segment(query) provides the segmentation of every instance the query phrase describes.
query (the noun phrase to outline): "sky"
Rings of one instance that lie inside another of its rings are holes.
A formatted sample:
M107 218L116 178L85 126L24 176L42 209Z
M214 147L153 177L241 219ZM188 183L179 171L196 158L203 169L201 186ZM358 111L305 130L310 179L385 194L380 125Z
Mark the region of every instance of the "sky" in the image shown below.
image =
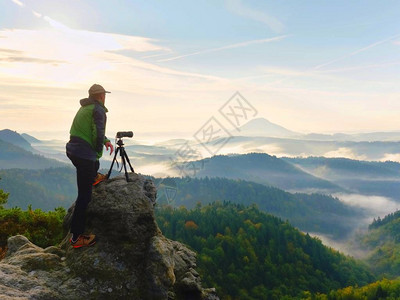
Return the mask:
M310 133L400 131L400 1L299 1L295 0L272 1L216 0L211 1L93 0L0 0L0 129L9 129L47 139L68 139L71 122L79 106L79 100L86 97L89 87L94 83L99 83L112 93L107 95L106 104L108 109L107 134L112 137L116 131L133 130L137 140L194 136L211 119L229 130L235 127L222 112L223 108L234 107L232 98L237 91L252 109L252 114L240 119L240 125L254 117L267 119L292 131Z

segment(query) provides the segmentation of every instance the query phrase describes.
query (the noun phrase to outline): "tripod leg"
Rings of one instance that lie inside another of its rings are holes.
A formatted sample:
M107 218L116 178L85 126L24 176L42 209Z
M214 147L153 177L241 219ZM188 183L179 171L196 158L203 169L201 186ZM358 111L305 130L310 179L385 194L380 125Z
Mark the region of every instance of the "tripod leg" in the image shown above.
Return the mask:
M127 155L126 151L124 149L123 155L124 153L125 158L128 163L130 167L132 173L133 172L134 174L134 170L131 164L128 156Z
M129 182L129 178L126 167L126 162L125 157L123 153L123 151L121 151L122 164L123 164L124 169L125 173L126 181Z
M116 160L117 155L120 149L119 146L115 151L114 157L112 161L111 166L107 175L107 178L108 180L111 174L114 163Z

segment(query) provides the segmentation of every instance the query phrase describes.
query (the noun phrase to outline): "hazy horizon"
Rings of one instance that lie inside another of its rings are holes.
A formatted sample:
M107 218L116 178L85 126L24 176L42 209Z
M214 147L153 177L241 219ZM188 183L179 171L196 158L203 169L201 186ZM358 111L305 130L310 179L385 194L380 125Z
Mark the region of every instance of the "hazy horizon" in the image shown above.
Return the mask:
M156 143L174 139L192 139L195 132L185 131L149 131L145 132L137 131L131 128L122 128L118 131L133 131L134 135L131 141L143 141L148 143L152 142ZM0 130L8 129L16 132L20 134L28 134L40 140L64 140L69 138L69 129L65 131L50 131L24 130L20 131L13 128L0 128ZM329 135L342 134L355 135L359 134L378 133L387 133L400 132L400 130L382 131L334 131L330 132L320 131L315 131L295 132L302 135L313 134ZM112 139L116 131L107 130L106 134ZM242 132L238 131L232 130L231 134L234 136L240 136ZM254 121L254 119L247 122L242 124L245 125ZM270 120L260 117L256 119L263 119L267 121ZM295 131L290 128L284 128L288 130ZM268 136L267 132L262 136ZM273 124L279 126L281 124Z

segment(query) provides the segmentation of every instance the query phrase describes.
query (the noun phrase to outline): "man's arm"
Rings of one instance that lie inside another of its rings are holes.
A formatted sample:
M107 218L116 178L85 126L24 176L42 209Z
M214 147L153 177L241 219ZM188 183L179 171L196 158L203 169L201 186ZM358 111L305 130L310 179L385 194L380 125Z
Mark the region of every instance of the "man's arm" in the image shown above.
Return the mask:
M96 104L94 108L93 115L94 121L96 128L96 152L101 152L105 141L105 126L106 118L104 110L98 105Z

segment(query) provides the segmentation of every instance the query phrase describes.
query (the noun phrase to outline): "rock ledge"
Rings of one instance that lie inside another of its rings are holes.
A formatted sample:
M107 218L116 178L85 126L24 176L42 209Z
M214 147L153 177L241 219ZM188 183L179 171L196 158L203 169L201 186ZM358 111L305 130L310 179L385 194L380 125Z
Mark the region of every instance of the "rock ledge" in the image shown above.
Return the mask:
M204 289L201 284L201 279L196 271L196 254L181 243L167 239L162 234L155 221L153 205L156 198L156 189L153 183L139 174L130 173L130 182L126 183L124 175L114 178L100 184L94 189L92 200L87 209L87 231L96 234L98 241L93 247L74 249L69 245L69 233L58 247L41 248L33 244L23 236L13 236L8 241L8 251L6 256L0 263L0 294L3 299L77 299L81 298L94 299L206 299L210 300L219 299L215 293L215 289ZM72 205L65 218L64 225L68 229L73 209Z

